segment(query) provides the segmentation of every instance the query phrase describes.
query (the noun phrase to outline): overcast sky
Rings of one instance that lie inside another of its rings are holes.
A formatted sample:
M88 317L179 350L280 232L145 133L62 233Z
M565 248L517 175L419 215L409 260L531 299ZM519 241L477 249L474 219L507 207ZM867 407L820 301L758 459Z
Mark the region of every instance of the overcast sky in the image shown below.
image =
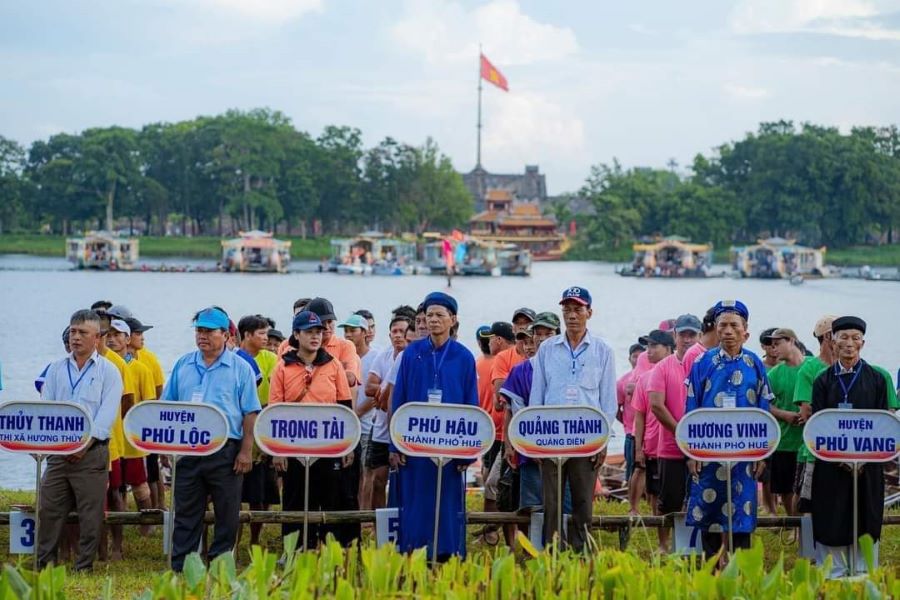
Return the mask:
M526 164L540 164L551 194L578 189L592 164L617 158L627 166L664 166L671 157L686 166L694 155L755 129L760 121L783 118L840 126L900 123L900 0L634 0L496 0L481 2L461 0L118 0L112 1L43 0L2 2L0 15L0 134L26 144L54 133L115 124L136 127L155 121L175 121L237 108L270 107L289 114L297 128L317 135L327 123L360 127L368 146L387 136L415 144L432 135L461 171L474 167L478 45L509 80L510 93L485 85L483 163L490 172L520 172Z

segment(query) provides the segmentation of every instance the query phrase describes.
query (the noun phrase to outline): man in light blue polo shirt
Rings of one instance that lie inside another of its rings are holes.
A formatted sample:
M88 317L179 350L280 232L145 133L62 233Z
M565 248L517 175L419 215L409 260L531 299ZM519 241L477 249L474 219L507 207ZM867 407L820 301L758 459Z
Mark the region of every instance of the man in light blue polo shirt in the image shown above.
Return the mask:
M42 525L39 532L37 557L39 568L56 561L59 539L69 511L77 508L80 526L77 558L74 567L77 572L91 570L100 541L108 475L110 431L119 409L123 388L122 378L116 366L97 352L101 324L99 316L91 310L79 310L70 318L69 337L70 354L47 367L41 391L41 400L71 402L80 405L91 416L91 438L85 449L69 456L52 456L47 459L47 469L41 483L41 502L38 508Z
M612 349L604 340L591 334L587 328L587 322L592 316L591 296L586 288L573 286L564 291L560 302L566 331L544 342L533 359L534 370L528 406L569 405L586 405L599 409L612 424L617 411L616 380ZM570 485L572 501L572 525L568 530L568 541L576 551L584 549L587 530L590 526L593 494L598 471L605 459L605 450L593 456L567 459L562 468L563 484ZM557 467L551 461L544 461L541 467L545 516L558 513L557 481L558 477ZM544 518L544 539L550 541L557 532L557 518Z
M175 512L172 565L173 570L181 572L186 555L196 550L200 541L207 498L212 498L215 515L214 537L208 551L210 560L233 549L237 538L243 474L252 469L253 427L261 407L257 394L255 375L247 362L225 348L230 319L220 308L212 307L197 312L193 322L198 350L184 355L176 362L161 399L165 400L206 403L216 406L226 415L229 428L229 438L225 446L215 454L205 457L181 457L178 462L174 494Z

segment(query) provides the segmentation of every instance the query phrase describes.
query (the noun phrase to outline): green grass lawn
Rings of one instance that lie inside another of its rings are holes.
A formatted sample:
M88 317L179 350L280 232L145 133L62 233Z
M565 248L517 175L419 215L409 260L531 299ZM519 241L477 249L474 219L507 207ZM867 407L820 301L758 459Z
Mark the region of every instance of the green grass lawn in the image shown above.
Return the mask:
M140 257L221 258L221 238L215 237L140 237ZM24 254L65 257L65 237L33 234L0 234L0 254ZM317 260L330 255L329 238L309 238L305 240L297 237L278 238L292 240L291 254L294 259L305 260Z
M136 527L125 526L125 560L118 562L96 562L94 572L90 574L67 574L66 589L68 598L96 598L100 595L108 579L112 580L113 597L130 598L147 588L153 577L166 569L165 557L162 552L162 528L157 526L148 538L141 537ZM757 536L763 540L767 567L774 565L783 552L785 568L792 568L799 550L793 530L760 530ZM655 530L633 528L628 549L650 563L656 556L657 539ZM900 527L886 527L881 542L881 566L900 566ZM490 561L496 552L496 548L478 542L475 538L476 526L469 528L470 540L469 544L470 560ZM0 511L7 511L12 504L25 504L33 502L33 493L0 490ZM281 553L282 543L279 525L266 525L263 530L262 545L277 555ZM627 504L598 501L594 509L594 514L609 515L623 515L627 513ZM602 531L596 534L600 548L618 549L618 533ZM246 525L238 553L238 570L249 563L250 552L247 542L249 531ZM469 510L481 510L482 499L480 495L471 494L466 497ZM4 527L0 529L0 548L8 548L8 528ZM371 529L363 529L363 543L370 541L374 535ZM9 562L14 563L18 560L25 565L30 558L7 557ZM649 508L646 504L641 507L644 514L649 514Z

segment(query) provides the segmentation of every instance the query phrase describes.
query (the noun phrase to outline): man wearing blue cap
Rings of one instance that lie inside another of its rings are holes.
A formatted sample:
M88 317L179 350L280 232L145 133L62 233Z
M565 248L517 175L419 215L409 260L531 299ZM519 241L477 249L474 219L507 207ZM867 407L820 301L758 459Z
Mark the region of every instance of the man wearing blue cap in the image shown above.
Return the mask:
M450 295L435 291L425 298L424 307L430 336L411 342L403 353L391 401L393 414L407 402L427 402L478 405L475 361L468 349L450 337L451 330L457 322L457 303ZM399 468L398 484L399 514L398 547L405 553L425 546L430 559L442 561L455 554L465 557L466 552L464 473L471 460L449 460L443 468L437 556L432 556L437 467L430 458L400 456L395 446L390 443L390 462L392 468Z
M599 409L612 424L617 411L616 380L612 349L606 341L588 332L587 321L592 317L592 300L588 289L576 286L565 290L560 301L566 333L550 338L541 345L533 360L534 371L529 406L566 405L587 405ZM593 496L598 471L605 459L605 450L593 456L567 459L562 468L563 485L570 485L572 501L572 525L568 530L568 541L576 551L581 551L584 547L591 520ZM544 507L545 514L557 514L559 504L556 466L547 462L542 464L542 476ZM557 518L544 519L544 539L550 541L557 532Z
M742 347L748 338L749 311L741 301L722 300L713 307L719 346L708 351L695 362L688 379L685 413L700 408L756 408L769 411L769 401L775 397L770 393L765 366L757 355ZM708 557L718 552L727 536L730 513L733 526L733 539L735 548L750 548L750 534L756 528L757 508L756 477L765 467L765 463L736 462L732 466L732 506L725 506L727 497L725 465L716 462L704 463L688 460L688 470L693 476L688 499L686 524L701 530L703 550Z
M243 475L252 469L253 427L261 407L257 394L255 375L248 363L225 349L229 322L227 314L219 308L213 307L197 312L193 321L197 350L183 355L175 364L161 400L207 403L216 406L226 415L229 431L227 444L215 454L204 457L181 457L174 492L175 512L172 569L181 572L187 554L195 551L199 544L208 497L212 498L216 520L213 540L207 552L210 560L233 549L237 538Z

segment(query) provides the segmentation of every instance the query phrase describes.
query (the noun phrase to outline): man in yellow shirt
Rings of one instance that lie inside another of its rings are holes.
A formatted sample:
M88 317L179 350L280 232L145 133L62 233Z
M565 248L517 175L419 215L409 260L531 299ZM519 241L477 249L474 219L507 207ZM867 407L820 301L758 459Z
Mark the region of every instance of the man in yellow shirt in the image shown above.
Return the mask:
M120 512L127 510L125 500L119 489L122 485L121 478L121 465L120 461L125 443L122 422L122 417L133 404L135 396L135 384L124 360L117 354L108 348L106 341L111 329L110 324L111 320L109 315L102 311L101 316L101 327L97 350L99 354L113 363L119 372L123 382L123 390L120 409L113 424L109 444L109 483L107 493L107 503L109 511ZM108 528L112 531L112 551L109 557L113 560L122 560L122 538L123 534L121 525L114 525ZM101 560L107 560L106 528L105 526L98 554Z
M134 404L147 400L157 399L152 375L149 368L137 360L128 352L131 329L124 320L112 319L106 345L125 361L135 386ZM140 510L146 510L152 507L146 469L144 460L146 453L134 448L123 435L124 439L120 461L123 490L125 486L131 486L136 506ZM149 535L150 526L141 526L142 535Z
M148 367L151 374L155 391L154 399L158 399L161 395L165 382L164 374L160 363L156 355L144 345L144 333L153 326L144 324L135 317L125 319L131 331L128 347L130 356L136 361ZM151 506L156 509L164 510L166 506L165 499L165 487L164 482L160 476L160 461L168 467L168 461L167 457L149 453L145 458L148 485L150 490Z
M267 349L269 325L268 320L260 315L251 315L240 318L237 327L241 345L235 352L246 360L255 362L260 372L260 378L257 384L257 393L261 406L265 407L269 401L270 378L278 362L278 356ZM251 510L269 510L271 504L280 504L280 498L275 471L270 457L260 452L254 442L252 471L244 475L242 486L242 502L248 503ZM251 545L258 545L262 527L262 523L250 523L251 536L250 541Z

